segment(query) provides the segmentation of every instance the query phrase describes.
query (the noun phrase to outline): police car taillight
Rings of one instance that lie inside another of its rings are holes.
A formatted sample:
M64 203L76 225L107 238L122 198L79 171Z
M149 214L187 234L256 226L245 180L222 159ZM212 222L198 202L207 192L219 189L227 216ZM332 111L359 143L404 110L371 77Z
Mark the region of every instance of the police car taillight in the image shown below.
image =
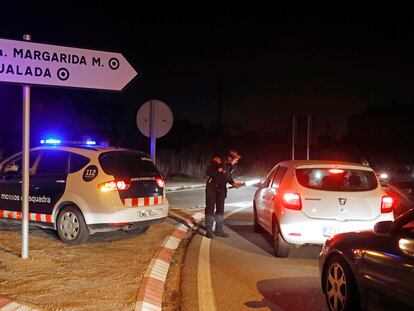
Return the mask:
M164 178L156 178L155 180L158 186L158 187L163 188L164 188L165 184L164 180L162 179Z
M123 179L124 180L116 180L110 181L103 183L99 184L98 187L102 192L116 191L120 191L127 190L130 186L132 181Z

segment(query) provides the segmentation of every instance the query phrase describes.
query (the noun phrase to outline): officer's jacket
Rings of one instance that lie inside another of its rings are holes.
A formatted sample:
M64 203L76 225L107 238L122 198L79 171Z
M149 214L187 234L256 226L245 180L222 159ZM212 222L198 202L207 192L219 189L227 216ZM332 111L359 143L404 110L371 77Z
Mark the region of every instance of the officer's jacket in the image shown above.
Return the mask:
M207 183L212 183L218 186L226 187L226 183L234 184L234 179L233 181L232 173L234 166L227 163L223 157L213 157L207 168L206 173L208 177ZM218 169L222 168L221 173Z

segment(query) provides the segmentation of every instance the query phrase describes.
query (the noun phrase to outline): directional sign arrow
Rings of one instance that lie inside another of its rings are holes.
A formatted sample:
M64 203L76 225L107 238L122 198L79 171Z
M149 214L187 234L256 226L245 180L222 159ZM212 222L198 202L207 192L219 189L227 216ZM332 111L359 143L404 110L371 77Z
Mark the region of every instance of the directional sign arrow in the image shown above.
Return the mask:
M138 74L134 69L120 53L116 53L76 48L43 44L25 41L9 40L0 38L0 82L7 82L25 84L83 88L120 91Z

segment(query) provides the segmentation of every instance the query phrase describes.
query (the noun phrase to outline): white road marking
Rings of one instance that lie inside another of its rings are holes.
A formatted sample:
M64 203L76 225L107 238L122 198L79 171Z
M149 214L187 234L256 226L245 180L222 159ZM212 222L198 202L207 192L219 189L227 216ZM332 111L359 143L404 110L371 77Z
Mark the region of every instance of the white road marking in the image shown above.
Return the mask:
M203 237L201 242L199 255L198 270L197 279L198 277L198 293L199 311L215 311L216 307L214 294L212 286L210 264L210 258L209 254L211 239ZM244 201L246 202L241 202L229 204L225 204L228 206L241 206L241 207L225 215L224 218L225 219L234 214L250 207L253 204L249 201Z
M199 256L198 271L198 276L197 274L198 281L198 285L199 311L215 311L216 307L214 295L211 282L211 275L209 259L209 254L210 244L211 240L203 236L201 243Z

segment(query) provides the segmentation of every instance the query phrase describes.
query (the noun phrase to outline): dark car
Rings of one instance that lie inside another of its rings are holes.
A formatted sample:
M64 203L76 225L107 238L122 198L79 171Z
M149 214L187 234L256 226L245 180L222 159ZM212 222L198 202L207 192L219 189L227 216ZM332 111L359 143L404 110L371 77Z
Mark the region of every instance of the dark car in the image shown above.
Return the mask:
M374 230L339 234L334 236L326 241L320 255L320 269L322 289L326 297L327 303L330 310L357 310L361 308L367 310L414 310L414 208L412 208L393 221L383 221L376 224Z

